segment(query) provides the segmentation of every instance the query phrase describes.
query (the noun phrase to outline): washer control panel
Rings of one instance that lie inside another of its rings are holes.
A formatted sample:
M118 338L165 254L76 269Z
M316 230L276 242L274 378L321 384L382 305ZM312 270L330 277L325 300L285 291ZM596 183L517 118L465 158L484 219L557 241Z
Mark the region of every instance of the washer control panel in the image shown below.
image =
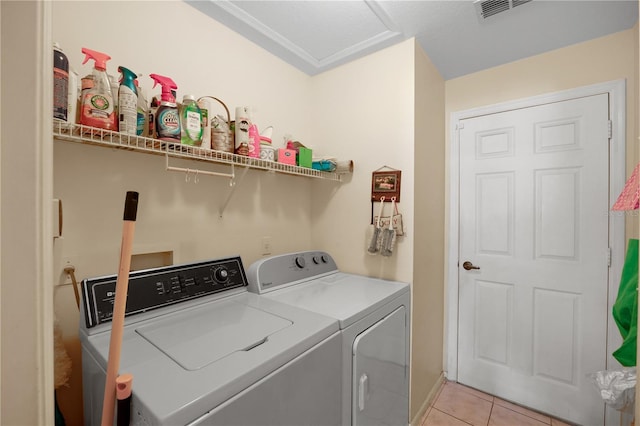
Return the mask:
M180 265L137 271L130 273L128 286L126 310L125 316L132 315L217 293L247 286L247 279L240 257L233 257L190 264ZM83 305L87 329L102 323L111 321L113 313L117 275L82 280Z
M279 255L259 260L250 266L247 272L249 284L249 291L261 294L283 287L305 282L312 279L334 273L339 271L334 260L328 253L320 251L308 251L302 252Z

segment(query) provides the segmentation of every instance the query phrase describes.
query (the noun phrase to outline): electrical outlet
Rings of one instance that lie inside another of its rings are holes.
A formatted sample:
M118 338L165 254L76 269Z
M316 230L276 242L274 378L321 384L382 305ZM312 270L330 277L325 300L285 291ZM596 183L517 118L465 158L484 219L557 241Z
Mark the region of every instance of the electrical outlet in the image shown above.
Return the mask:
M262 246L261 244L262 250L262 255L270 255L272 251L272 238L269 236L266 236L262 237Z

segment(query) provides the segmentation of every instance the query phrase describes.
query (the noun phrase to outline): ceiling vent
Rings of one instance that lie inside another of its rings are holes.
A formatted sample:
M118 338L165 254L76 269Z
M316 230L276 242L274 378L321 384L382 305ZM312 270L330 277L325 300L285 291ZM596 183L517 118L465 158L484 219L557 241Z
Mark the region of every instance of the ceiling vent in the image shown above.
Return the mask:
M532 1L533 0L475 0L474 3L478 17L482 20L486 19L491 16L495 15L499 13L507 11L513 8Z

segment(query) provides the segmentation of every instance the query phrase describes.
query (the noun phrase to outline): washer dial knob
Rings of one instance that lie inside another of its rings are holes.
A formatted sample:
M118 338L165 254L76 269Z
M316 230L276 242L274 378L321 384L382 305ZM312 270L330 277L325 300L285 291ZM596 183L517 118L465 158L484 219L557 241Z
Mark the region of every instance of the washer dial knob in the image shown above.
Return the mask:
M214 270L214 272L213 277L215 281L219 283L223 283L227 282L229 278L229 274L227 269L223 266L221 266Z
M297 267L302 269L303 268L306 266L306 262L303 256L297 256L295 259L295 263Z

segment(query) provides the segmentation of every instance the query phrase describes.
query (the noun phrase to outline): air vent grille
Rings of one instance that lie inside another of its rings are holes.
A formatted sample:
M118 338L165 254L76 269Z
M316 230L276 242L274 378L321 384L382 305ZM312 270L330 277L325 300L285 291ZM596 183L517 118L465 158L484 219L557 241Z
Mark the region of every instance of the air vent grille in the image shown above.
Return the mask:
M513 7L516 7L527 3L533 0L512 0L512 3Z
M499 13L507 11L515 7L528 3L533 0L476 0L474 3L479 19L482 20L486 19Z
M503 12L510 9L509 0L488 0L480 2L481 12L482 15L485 19L498 13Z

